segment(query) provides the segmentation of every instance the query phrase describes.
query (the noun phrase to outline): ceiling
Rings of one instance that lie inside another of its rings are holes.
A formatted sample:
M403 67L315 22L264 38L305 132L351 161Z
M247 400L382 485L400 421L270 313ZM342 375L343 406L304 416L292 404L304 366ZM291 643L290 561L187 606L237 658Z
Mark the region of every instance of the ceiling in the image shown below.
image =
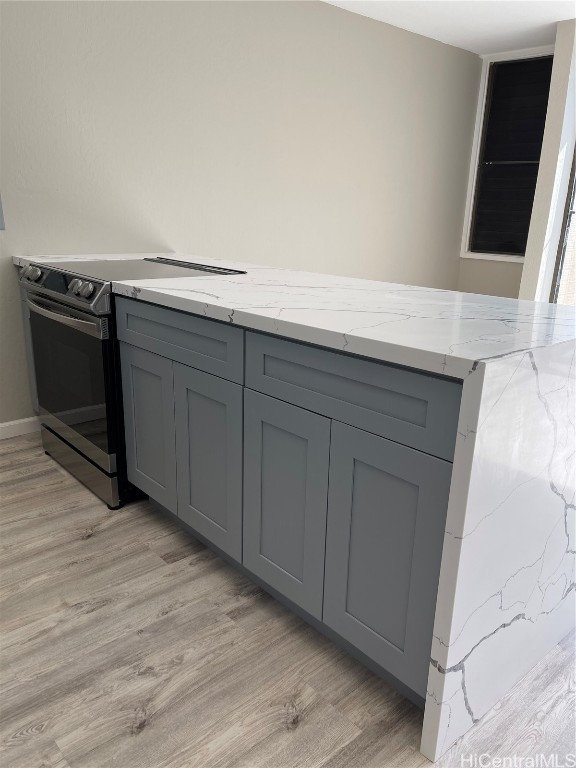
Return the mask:
M574 18L576 14L576 3L572 0L326 0L333 5L479 54L488 54L552 44L555 38L555 25L557 21Z

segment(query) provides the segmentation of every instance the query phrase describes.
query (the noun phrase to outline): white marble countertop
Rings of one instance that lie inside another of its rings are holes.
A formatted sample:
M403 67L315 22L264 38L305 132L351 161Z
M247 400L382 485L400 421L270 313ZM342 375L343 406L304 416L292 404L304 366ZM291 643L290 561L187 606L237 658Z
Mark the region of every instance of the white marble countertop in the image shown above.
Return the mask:
M247 275L217 276L123 281L112 283L114 293L262 331L359 355L464 379L480 360L487 362L513 354L574 340L576 336L576 313L574 307L541 303L260 266L225 260L211 260L192 256L168 254L174 258L247 270ZM58 260L140 258L150 254L100 254L14 258L17 264Z

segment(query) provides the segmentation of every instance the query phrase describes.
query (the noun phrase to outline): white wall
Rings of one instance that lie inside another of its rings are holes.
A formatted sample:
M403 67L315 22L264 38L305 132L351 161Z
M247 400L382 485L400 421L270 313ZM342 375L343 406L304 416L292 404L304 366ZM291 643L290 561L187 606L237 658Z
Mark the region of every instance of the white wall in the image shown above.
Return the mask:
M471 259L461 258L458 282L458 290L473 293L518 298L519 289L522 276L523 264L518 262L508 261L493 261L481 259Z
M448 288L456 288L464 201L481 62L474 54L317 2L65 2L2 2L1 185L6 221L0 277L0 342L4 372L0 402L0 422L29 416L15 278L9 261L13 254L177 250L203 257L225 257L312 270Z

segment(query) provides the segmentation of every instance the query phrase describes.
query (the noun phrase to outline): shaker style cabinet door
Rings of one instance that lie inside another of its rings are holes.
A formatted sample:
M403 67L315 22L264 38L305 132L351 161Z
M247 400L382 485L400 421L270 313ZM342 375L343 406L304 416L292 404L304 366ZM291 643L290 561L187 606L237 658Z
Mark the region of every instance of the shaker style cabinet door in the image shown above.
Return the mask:
M240 563L242 555L242 386L180 364L174 363L174 376L177 456L178 460L178 516L199 533Z
M439 573L452 464L349 426L334 422L332 428L323 620L329 626L421 696L425 696L428 673Z
M330 420L297 407L246 389L245 394L244 498L244 532L243 563L251 571L316 618L321 618L322 610L330 432Z
M173 373L173 365L171 361L147 351L120 343L128 479L157 502L175 513L177 505Z

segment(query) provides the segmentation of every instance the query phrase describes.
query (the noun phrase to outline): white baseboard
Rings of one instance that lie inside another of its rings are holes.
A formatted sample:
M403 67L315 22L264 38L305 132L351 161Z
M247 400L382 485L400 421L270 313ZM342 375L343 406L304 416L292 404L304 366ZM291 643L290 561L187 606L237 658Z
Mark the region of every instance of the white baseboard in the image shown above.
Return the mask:
M19 436L35 432L40 430L40 422L37 416L32 417L9 422L0 423L0 440Z

